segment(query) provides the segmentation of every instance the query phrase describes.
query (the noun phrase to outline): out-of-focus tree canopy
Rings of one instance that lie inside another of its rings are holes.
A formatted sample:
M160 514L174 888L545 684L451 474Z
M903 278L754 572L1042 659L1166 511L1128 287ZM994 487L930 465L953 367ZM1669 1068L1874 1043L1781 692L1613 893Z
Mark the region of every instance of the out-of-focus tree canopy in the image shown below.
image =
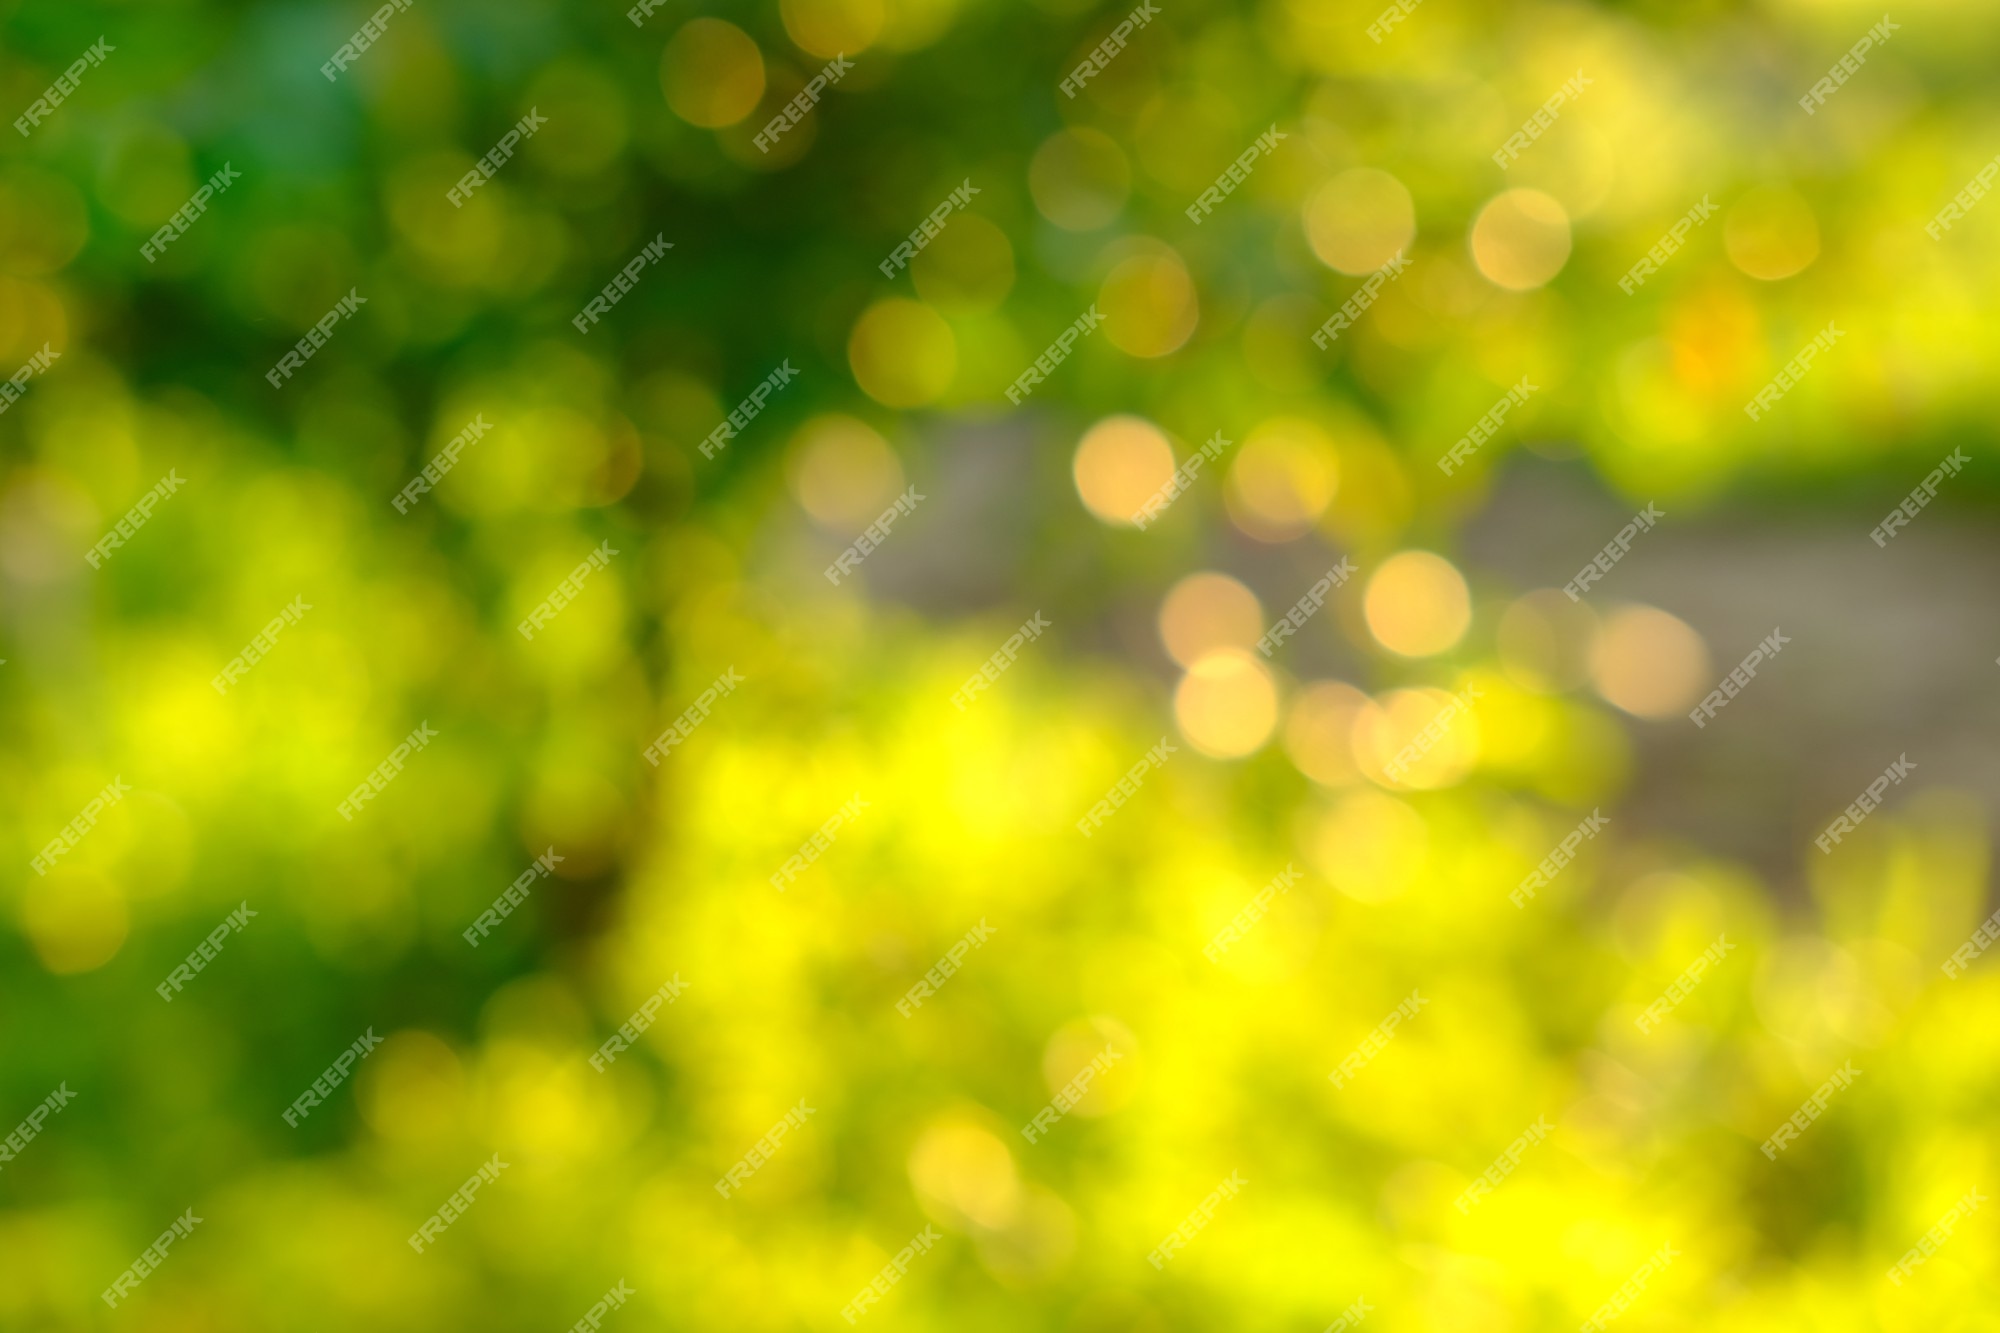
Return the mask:
M1996 29L1979 10L1272 0L1258 4L784 0L699 11L680 3L26 4L1 14L0 306L0 524L0 1136L0 1330L483 1330L688 1329L1378 1330L1975 1330L1996 1325L1990 1214L1960 1202L1993 1181L1997 993L1983 952L1992 712L1919 683L1990 669L1991 473Z

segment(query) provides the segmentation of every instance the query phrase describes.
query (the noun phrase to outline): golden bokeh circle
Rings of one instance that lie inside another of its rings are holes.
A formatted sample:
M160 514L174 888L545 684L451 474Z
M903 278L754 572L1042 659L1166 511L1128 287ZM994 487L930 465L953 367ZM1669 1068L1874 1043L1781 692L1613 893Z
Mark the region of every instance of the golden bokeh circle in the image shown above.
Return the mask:
M1241 649L1217 649L1200 658L1184 675L1174 694L1174 712L1178 728L1194 749L1213 758L1234 759L1254 753L1270 738L1278 719L1279 703L1275 678L1260 658Z
M1471 701L1442 689L1421 687L1393 690L1366 704L1357 714L1353 734L1354 753L1361 769L1370 780L1390 789L1434 790L1458 783L1470 772L1480 753L1480 729Z
M1302 774L1319 785L1334 787L1351 785L1360 775L1353 752L1353 731L1359 715L1370 702L1366 693L1342 681L1319 681L1304 687L1292 702L1284 724L1283 743L1287 754Z
M1820 250L1819 226L1812 207L1799 193L1781 186L1760 186L1748 190L1734 202L1723 223L1724 246L1732 264L1744 274L1761 281L1778 281L1801 272L1817 258Z
M847 344L850 367L859 386L874 400L892 408L913 408L932 403L945 393L957 371L957 344L951 328L937 312L921 302L889 297L868 308L856 323Z
M880 434L865 422L846 414L828 413L807 420L792 437L787 458L787 482L796 500L820 526L844 535L876 518L903 488L904 476L900 461Z
M882 31L885 19L884 0L779 0L780 17L789 37L803 50L824 60L857 53L873 44Z
M1173 476L1175 465L1172 449L1163 432L1144 418L1123 414L1102 419L1086 432L1075 451L1072 467L1075 488L1086 507L1100 520L1110 524L1132 526L1140 510Z
M754 40L740 28L723 20L703 17L691 20L678 29L661 53L661 80L668 106L685 121L703 128L723 128L743 120L757 105L765 90L766 72L762 54Z
M1323 184L1306 202L1303 212L1305 233L1313 252L1323 264L1341 273L1358 276L1376 271L1409 246L1417 230L1412 196L1399 179L1384 170L1363 167L1344 172Z
M1469 591L1462 575L1451 562L1429 551L1409 550L1388 558L1369 578L1364 596L1364 615L1371 633L1382 646L1403 657L1422 657L1444 652L1458 643L1470 625L1471 607Z
M1636 716L1657 720L1674 717L1693 704L1710 684L1709 654L1702 638L1690 625L1662 609L1641 605L1625 605L1606 615L1590 653L1590 674L1597 692L1613 705Z
M1510 189L1486 203L1471 228L1470 249L1477 268L1490 282L1512 291L1526 291L1541 287L1556 277L1566 263L1572 248L1571 225L1567 212L1554 197L1534 189Z
M1207 570L1184 577L1166 594L1157 617L1161 641L1174 661L1186 669L1211 651L1224 648L1246 649L1254 645L1265 631L1263 612L1256 594L1236 578Z
M1328 508L1337 492L1340 474L1338 452L1329 435L1312 421L1297 417L1278 417L1258 425L1238 448L1223 487L1224 503L1237 528L1259 541L1275 543L1293 540L1311 530Z
M1128 355L1150 359L1167 355L1184 345L1198 324L1199 307L1193 280L1179 255L1165 246L1127 258L1113 267L1101 286L1096 304L1103 317L1103 336Z

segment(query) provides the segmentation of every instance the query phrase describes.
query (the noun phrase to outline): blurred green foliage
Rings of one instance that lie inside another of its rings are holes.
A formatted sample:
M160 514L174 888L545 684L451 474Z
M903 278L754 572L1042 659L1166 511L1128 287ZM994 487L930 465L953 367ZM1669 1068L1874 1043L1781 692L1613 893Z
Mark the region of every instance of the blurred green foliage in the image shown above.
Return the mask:
M320 68L371 16L346 4L25 4L0 17L0 103L25 109L101 34L113 50L42 123L0 151L0 370L60 351L0 421L0 960L0 1127L64 1086L76 1095L0 1173L0 1329L566 1329L621 1278L639 1293L606 1327L824 1329L925 1225L944 1236L863 1319L876 1329L1314 1329L1365 1299L1381 1330L1558 1330L1588 1319L1664 1244L1680 1254L1619 1317L1629 1330L1993 1328L1991 1224L1982 1212L1902 1284L1881 1276L1993 1165L1992 977L1936 972L1982 917L1988 852L1977 806L1936 790L1876 816L1846 856L1811 860L1799 904L1701 846L1624 836L1616 813L1655 710L1547 666L1601 631L1543 608L1512 651L1499 628L1520 590L1472 562L1373 607L1363 586L1398 551L1446 551L1524 450L1676 511L1723 498L1884 510L1990 415L1994 208L1933 239L1924 226L2000 147L1980 14L1923 10L1810 117L1795 102L1880 15L1857 7L1483 5L1426 0L1376 42L1363 3L1166 4L1073 99L1057 87L1126 13L1062 0L787 0L721 10L415 0L333 81ZM1360 704L1253 661L1165 666L1151 643L1157 591L1231 546L1288 551L1287 589L1351 552L1365 572L1301 633L1343 663ZM1238 445L1144 534L1078 499L1158 484L1148 440L1184 458L1218 430ZM1488 701L1403 784L1381 764L1468 684ZM928 498L851 581L819 573L910 482ZM1526 911L1507 894L1597 806L1615 820ZM1775 1164L1757 1146L1847 1059L1864 1074ZM1848 335L1764 420L1740 410L1830 320ZM1523 376L1540 390L1455 477L1434 462ZM115 1311L98 1294L190 1206L204 1223ZM968 709L950 697L1036 609L1055 625ZM655 234L674 246L587 335L569 320ZM1309 336L1397 250L1413 263L1327 352ZM1650 1034L1632 1021L1721 933L1738 947ZM1104 320L1016 411L1004 391L1093 302ZM1593 82L1504 173L1490 156L1579 68ZM531 108L548 120L462 209L446 193ZM1181 748L1090 838L1075 824L1163 736ZM493 426L406 516L389 499L475 417ZM745 679L656 769L640 753L727 669ZM752 139L836 53L854 65L766 155ZM509 1168L423 1253L405 1242L495 1152ZM294 1130L280 1113L368 1031L386 1040ZM439 735L350 821L336 807L422 722ZM1453 1201L1540 1116L1556 1129L1478 1208ZM1123 1056L1043 1139L1017 1132L1107 1046ZM281 388L264 374L350 290L367 300ZM964 180L980 191L894 279L876 267ZM1632 296L1617 281L1703 198L1719 210ZM563 859L475 949L460 934L548 848ZM1326 1077L1414 989L1428 1002L1345 1088ZM1287 135L1198 226L1183 212L1272 124ZM803 1098L815 1111L730 1198L713 1184ZM1236 1171L1247 1186L1161 1271L1146 1256ZM139 249L225 163L242 173L153 263ZM1306 872L1217 963L1202 950L1282 868ZM711 461L697 447L781 363L799 372ZM995 933L911 1016L895 1002L980 921ZM28 864L114 777L132 786L44 875ZM170 472L185 482L98 569L83 555ZM688 987L603 1073L588 1058L673 977ZM226 694L210 680L296 597L311 606ZM616 553L533 639L515 629L602 542ZM168 1002L155 990L240 903L257 912ZM770 880L854 796L866 803L783 893ZM1156 424L1129 433L1098 474L1076 448L1111 413ZM1984 452L1944 506L1985 504ZM1682 641L1634 620L1641 660ZM1715 643L1701 690L1738 659Z

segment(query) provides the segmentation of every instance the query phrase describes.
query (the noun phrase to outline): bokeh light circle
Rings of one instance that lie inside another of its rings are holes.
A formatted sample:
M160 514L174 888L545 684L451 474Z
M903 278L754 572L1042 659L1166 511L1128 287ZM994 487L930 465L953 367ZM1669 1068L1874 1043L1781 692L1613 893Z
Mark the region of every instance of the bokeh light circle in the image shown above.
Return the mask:
M935 311L921 302L898 298L880 300L863 313L851 333L848 346L849 363L858 385L872 398L890 408L915 408L936 401L949 386L957 370L957 343L949 324Z
M1158 627L1163 645L1175 662L1186 669L1212 651L1224 648L1246 649L1254 645L1265 631L1263 611L1255 594L1241 582L1225 574L1203 571L1184 577L1169 591L1159 610Z
M1096 303L1103 317L1103 336L1122 351L1140 358L1158 358L1179 349L1189 338L1197 325L1199 309L1194 283L1179 255L1165 246L1117 263L1102 283Z
M885 13L884 0L779 0L780 15L787 33L801 49L822 59L854 55L872 45L883 28Z
M1591 652L1590 671L1597 693L1619 708L1636 716L1659 720L1676 716L1693 703L1710 681L1709 655L1703 639L1692 627L1666 611L1647 606L1628 604L1606 615Z
M1339 484L1339 455L1330 437L1318 425L1304 418L1280 417L1258 425L1238 448L1224 484L1224 503L1238 529L1260 541L1274 543L1290 541L1310 531L1331 504Z
M1430 656L1446 651L1458 643L1469 626L1471 611L1469 589L1453 563L1431 552L1413 549L1388 558L1369 578L1364 597L1364 615L1371 633L1382 646L1399 655L1410 657Z
M1562 270L1570 254L1572 245L1570 220L1564 207L1550 195L1531 189L1511 189L1488 202L1475 220L1470 236L1470 249L1477 268L1488 280L1508 290L1527 291L1547 284Z
M1320 261L1340 273L1357 276L1374 272L1411 244L1416 232L1414 204L1408 189L1394 175L1376 168L1358 168L1344 172L1323 184L1308 200L1303 211L1305 232L1311 248Z
M1179 730L1193 748L1213 758L1238 759L1259 749L1271 736L1278 718L1278 698L1275 680L1260 658L1240 649L1219 649L1199 659L1182 678L1174 697L1174 713Z
M1779 186L1762 186L1746 191L1731 207L1725 219L1723 231L1725 248L1733 265L1747 276L1764 281L1777 281L1798 274L1817 258L1820 248L1819 224L1809 203L1795 191Z
M1307 686L1294 698L1284 724L1283 742L1287 754L1301 773L1317 784L1333 787L1350 785L1360 776L1353 753L1353 731L1359 715L1370 702L1366 694L1343 681L1320 681Z
M1039 146L1029 164L1029 187L1037 209L1050 222L1069 231L1093 231L1115 220L1125 202L1131 186L1131 168L1121 147L1106 134L1087 128L1074 128L1055 132Z
M661 81L669 107L686 122L704 128L723 128L743 120L756 107L764 92L766 75L762 54L754 40L733 24L714 18L695 18L678 29L661 54Z
M792 439L788 458L787 479L795 499L820 526L844 534L875 519L903 488L903 471L899 461L882 436L863 421L844 414L823 414L803 423Z
M1175 465L1172 448L1161 430L1141 417L1118 414L1098 422L1085 433L1074 454L1072 470L1076 490L1086 507L1105 523L1131 526L1143 506L1172 478Z

